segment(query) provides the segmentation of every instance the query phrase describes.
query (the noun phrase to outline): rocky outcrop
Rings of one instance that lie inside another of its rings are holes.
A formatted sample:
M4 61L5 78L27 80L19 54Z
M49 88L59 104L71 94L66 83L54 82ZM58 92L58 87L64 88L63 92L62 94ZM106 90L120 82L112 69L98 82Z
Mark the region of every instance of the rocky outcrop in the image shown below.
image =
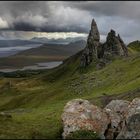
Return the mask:
M105 138L104 136L105 130L106 130L109 123L109 120L107 114L102 111L101 108L98 107L93 105L86 100L79 99L75 99L67 103L64 109L64 113L62 115L62 119L64 127L63 138L65 138L71 133L78 130L91 130L97 132L100 136L101 138Z
M123 51L123 55L126 56L128 56L128 51L127 47L122 39L118 33L118 39L121 45Z
M130 103L129 101L119 100L112 100L104 109L105 111L108 115L110 119L110 126L109 126L107 131L106 132L106 138L109 139L115 139L116 137L120 132L123 126L121 125L123 125L123 121L125 117L126 112L128 108L129 103Z
M94 19L93 18L91 25L91 29L88 36L87 43L87 44L83 52L81 59L81 65L85 67L85 66L89 65L92 61L97 59L98 58L97 49L99 45L100 37L97 25Z
M81 66L84 67L88 66L90 63L98 61L100 64L100 60L105 62L111 60L113 57L118 56L126 56L128 55L128 51L126 46L119 34L116 37L116 33L115 31L111 29L107 36L106 41L104 44L100 43L100 36L97 25L94 19L92 20L91 29L89 33L86 46L81 57ZM97 64L98 66L98 63Z
M78 130L89 130L93 131L97 133L101 139L139 139L140 137L140 99L136 98L131 102L123 100L113 100L103 109L91 104L89 101L80 99L75 99L67 103L64 109L64 113L62 115L63 126L64 126L63 138L66 138L69 134L74 132Z
M102 57L107 58L109 58L115 56L127 56L127 49L123 41L119 35L117 36L116 37L116 33L115 31L111 29L111 30L108 34L106 40L106 41L103 47L104 47L104 56Z
M117 137L117 139L140 139L140 99L138 98L137 98L133 100L128 107L127 111L126 109L126 113L125 120L123 122L123 127L121 131Z

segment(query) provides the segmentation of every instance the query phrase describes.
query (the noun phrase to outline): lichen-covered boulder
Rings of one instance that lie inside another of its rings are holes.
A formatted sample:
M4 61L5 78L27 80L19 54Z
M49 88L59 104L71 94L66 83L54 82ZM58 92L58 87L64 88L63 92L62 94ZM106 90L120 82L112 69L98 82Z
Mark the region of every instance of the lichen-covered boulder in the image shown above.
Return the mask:
M89 101L80 99L76 99L71 101L67 103L64 109L64 111L62 115L63 126L64 126L63 138L67 138L68 135L76 131L81 130L89 130L97 133L100 138L103 139L140 139L140 98L135 98L131 102L124 100L113 100L103 109L91 104Z
M128 107L127 111L126 109L127 114L126 112L126 117L123 123L123 127L120 133L117 137L117 139L140 139L140 98L135 98L130 104Z
M75 99L73 100L68 102L64 108L64 111L62 115L62 118L64 129L63 135L62 133L63 138L66 138L69 134L78 130L91 130L97 133L98 133L101 138L105 138L104 135L106 129L107 129L109 122L110 122L108 117L106 113L100 108L91 104L89 101L80 99Z
M110 121L110 126L106 132L106 138L111 139L117 138L116 137L120 132L122 128L122 124L125 118L126 112L128 110L128 106L130 103L129 101L121 100L112 100L104 109L107 114L109 115Z

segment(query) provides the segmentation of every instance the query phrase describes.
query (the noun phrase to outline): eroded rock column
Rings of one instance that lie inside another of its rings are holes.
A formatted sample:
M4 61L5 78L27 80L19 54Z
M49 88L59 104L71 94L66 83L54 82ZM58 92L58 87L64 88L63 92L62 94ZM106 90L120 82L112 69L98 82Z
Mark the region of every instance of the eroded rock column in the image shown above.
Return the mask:
M81 59L81 66L85 67L85 66L89 65L92 61L97 59L98 57L97 51L97 47L99 46L100 37L97 25L94 19L93 18L91 25L91 29L88 36L86 47L83 52Z

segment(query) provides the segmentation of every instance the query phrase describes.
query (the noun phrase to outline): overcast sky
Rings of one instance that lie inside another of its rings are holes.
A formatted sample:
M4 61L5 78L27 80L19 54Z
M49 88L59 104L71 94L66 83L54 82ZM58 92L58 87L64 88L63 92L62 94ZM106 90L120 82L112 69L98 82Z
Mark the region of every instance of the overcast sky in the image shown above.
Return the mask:
M112 29L117 30L115 31L121 35L125 42L129 42L135 40L140 40L140 2L138 1L129 2L129 1L99 1L80 1L82 2L76 1L67 2L61 1L56 2L54 1L24 1L0 1L0 39L5 38L11 39L12 38L25 38L29 39L35 36L40 37L44 36L50 38L58 38L75 37L79 36L86 37L90 29L90 25L93 18L96 20L101 36L101 39L104 40L108 32Z

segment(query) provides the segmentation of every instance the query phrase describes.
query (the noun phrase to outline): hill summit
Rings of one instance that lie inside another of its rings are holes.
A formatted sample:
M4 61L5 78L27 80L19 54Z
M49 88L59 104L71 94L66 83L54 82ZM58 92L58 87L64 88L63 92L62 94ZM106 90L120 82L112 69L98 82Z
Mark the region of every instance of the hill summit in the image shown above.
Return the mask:
M128 51L126 46L124 42L120 36L119 33L116 37L116 33L112 28L110 31L107 36L106 41L106 42L102 44L100 41L100 36L97 25L94 19L93 18L91 25L91 29L89 33L86 46L84 50L83 51L81 59L81 65L82 67L86 67L88 65L92 62L94 61L101 60L101 59L105 61L105 62L109 60L113 57L118 56L126 56L128 55Z

